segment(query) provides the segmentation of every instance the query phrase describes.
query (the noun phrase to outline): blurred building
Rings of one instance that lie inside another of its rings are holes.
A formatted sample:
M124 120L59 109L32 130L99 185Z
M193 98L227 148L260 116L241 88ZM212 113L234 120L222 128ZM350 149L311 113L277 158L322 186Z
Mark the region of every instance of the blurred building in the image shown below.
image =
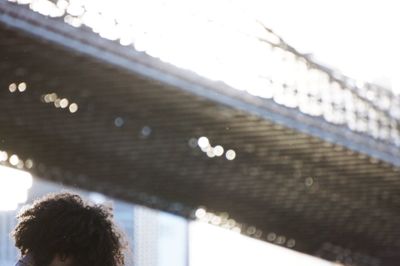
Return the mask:
M0 266L5 266L14 265L18 256L17 251L13 244L10 237L10 233L12 229L15 225L16 221L15 219L16 211L5 211L0 213Z

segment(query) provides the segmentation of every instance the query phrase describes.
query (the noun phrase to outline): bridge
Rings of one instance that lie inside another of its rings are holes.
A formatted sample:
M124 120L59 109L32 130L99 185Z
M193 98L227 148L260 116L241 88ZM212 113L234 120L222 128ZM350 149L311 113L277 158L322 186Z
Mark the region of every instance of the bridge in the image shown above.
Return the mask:
M100 192L193 219L198 218L269 242L347 265L393 265L399 260L400 238L398 227L400 198L400 98L385 88L355 81L300 54L272 31L259 23L255 32L227 29L229 40L240 39L244 46L252 49L223 54L211 64L190 65L191 57L175 62L163 51L145 45L146 35L108 35L96 25L84 19L92 10L87 8L77 15L64 6L48 1L46 8L9 2L2 0L0 4L0 113L0 150L8 156L1 163L28 170L41 178ZM130 26L111 18L108 26ZM189 55L200 51L188 51Z

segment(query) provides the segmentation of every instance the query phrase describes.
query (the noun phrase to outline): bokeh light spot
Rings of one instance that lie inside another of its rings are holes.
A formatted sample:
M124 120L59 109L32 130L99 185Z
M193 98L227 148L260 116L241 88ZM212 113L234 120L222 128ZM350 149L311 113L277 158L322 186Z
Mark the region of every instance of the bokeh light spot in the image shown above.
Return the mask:
M71 103L69 107L69 109L70 113L74 113L78 111L78 105L75 103Z
M20 92L24 92L27 88L27 86L25 82L21 82L23 83L18 84L18 89Z
M11 83L9 86L9 91L12 93L16 91L17 89L17 85L15 83Z
M236 152L233 150L231 149L227 151L225 155L228 161L229 160L234 160L236 157Z

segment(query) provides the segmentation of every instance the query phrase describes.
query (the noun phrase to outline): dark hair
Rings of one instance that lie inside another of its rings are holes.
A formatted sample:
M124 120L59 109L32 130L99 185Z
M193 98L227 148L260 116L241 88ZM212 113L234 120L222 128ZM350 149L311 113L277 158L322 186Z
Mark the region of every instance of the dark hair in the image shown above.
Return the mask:
M83 201L81 197L75 194L67 193L61 193L57 194L50 194L36 201L30 206L22 211L18 216L18 223L13 232L16 247L20 249L22 255L31 254L36 265L49 265L56 254L67 256L71 256L75 265L84 266L119 266L124 265L124 247L123 238L116 228L112 220L111 210L99 205L91 205Z

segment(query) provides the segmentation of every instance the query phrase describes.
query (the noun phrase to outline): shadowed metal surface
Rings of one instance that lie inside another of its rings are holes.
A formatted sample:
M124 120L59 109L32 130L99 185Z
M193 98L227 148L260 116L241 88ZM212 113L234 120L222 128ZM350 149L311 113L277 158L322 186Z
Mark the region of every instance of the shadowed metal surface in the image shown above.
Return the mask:
M322 119L305 115L296 110L282 107L273 102L230 90L223 84L209 81L139 53L132 57L126 56L126 50L87 32L78 43L61 43L60 35L73 40L84 31L41 18L7 4L2 4L2 15L0 50L0 144L1 149L19 155L22 159L32 158L35 164L31 171L43 178L102 192L125 199L189 217L198 206L205 206L214 212L226 212L243 225L243 232L253 236L252 230L245 231L246 225L253 226L263 231L261 238L267 241L270 232L296 240L294 249L333 260L352 259L355 265L393 265L399 259L400 239L398 227L400 199L400 179L398 149L364 135L355 133L343 127L330 124ZM210 158L198 148L188 143L206 135L213 145L221 145L226 149L235 149L237 156L231 161L221 157ZM44 95L53 93L78 104L79 108L75 114L44 101ZM4 22L14 11L21 15L14 17L20 26L18 30ZM27 83L26 91L9 92L9 84Z

